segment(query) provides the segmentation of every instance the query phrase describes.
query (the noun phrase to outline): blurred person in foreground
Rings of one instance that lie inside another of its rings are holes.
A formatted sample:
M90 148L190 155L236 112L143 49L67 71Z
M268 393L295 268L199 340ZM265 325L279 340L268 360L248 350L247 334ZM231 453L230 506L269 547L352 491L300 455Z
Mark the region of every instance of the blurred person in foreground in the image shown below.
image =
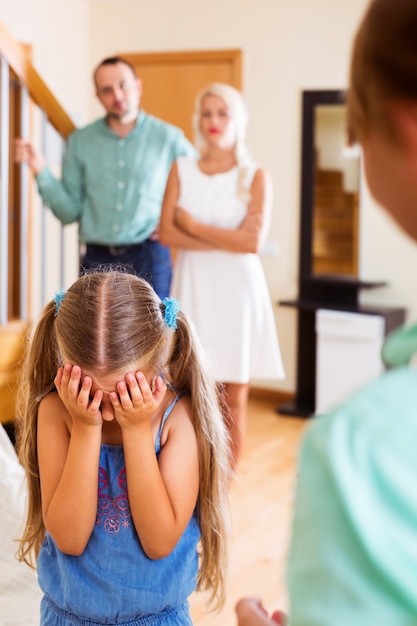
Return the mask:
M417 598L415 578L417 567L417 502L415 485L417 477L417 369L408 364L413 352L417 350L416 329L409 328L390 336L383 352L387 364L395 367L355 394L328 415L317 417L308 428L301 449L293 528L288 567L288 581L290 604L289 625L294 626L373 626L380 624L407 626L417 624ZM350 140L361 143L366 177L372 196L413 240L417 240L417 2L413 0L373 0L369 5L354 41L347 101ZM259 626L278 623L263 610L260 600L244 598L236 606L239 626Z

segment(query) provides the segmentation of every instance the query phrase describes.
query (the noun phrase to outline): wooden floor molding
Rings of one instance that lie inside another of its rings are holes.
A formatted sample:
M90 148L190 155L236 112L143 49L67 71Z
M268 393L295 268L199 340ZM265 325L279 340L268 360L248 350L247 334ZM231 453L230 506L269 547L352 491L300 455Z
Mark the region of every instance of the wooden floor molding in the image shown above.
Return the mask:
M274 402L278 405L289 402L294 402L296 395L295 393L287 392L266 387L256 386L250 386L249 396L250 398L270 401Z
M247 445L231 493L233 530L226 606L218 613L207 613L205 594L197 593L189 598L194 626L236 626L234 607L239 598L245 595L253 595L262 597L268 609L287 607L285 583L285 566L291 523L298 448L303 431L308 423L307 419L282 416L276 413L277 397L250 393Z

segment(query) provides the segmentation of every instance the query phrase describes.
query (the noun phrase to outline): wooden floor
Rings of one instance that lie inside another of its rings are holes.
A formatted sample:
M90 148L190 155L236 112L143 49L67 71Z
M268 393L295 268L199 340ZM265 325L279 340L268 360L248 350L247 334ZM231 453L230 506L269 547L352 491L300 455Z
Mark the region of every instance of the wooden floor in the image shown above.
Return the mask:
M283 416L276 413L274 401L255 398L250 400L247 445L231 494L233 531L230 567L226 606L218 613L207 613L205 594L195 594L190 598L191 612L195 626L235 626L234 606L239 598L246 595L261 596L267 609L286 608L285 565L291 520L296 469L296 458L300 438L308 420Z

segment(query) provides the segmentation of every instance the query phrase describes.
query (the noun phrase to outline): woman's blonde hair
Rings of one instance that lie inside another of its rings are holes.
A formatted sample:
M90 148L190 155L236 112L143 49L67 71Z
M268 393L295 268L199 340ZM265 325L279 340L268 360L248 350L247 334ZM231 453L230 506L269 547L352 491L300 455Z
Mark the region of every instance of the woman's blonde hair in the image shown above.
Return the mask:
M164 316L165 306L147 282L136 276L120 271L101 271L87 274L80 278L68 289L59 306L52 301L45 307L33 336L24 367L18 414L18 451L20 460L26 471L28 484L28 509L26 525L18 553L19 559L33 566L45 536L45 529L42 516L40 484L37 451L37 415L41 399L54 388L54 378L63 358L99 375L125 373L133 364L163 373L178 393L184 392L190 395L192 419L198 443L200 479L197 513L201 534L201 555L197 588L210 590L210 599L216 607L223 605L227 556L228 513L227 500L230 467L228 437L219 402L215 383L211 378L198 340L185 314L180 311L177 315L177 328L173 330L167 327Z
M221 98L225 103L236 126L237 134L235 148L235 155L239 173L237 195L242 201L247 202L250 200L250 190L247 183L247 173L248 167L252 162L246 143L246 132L248 120L248 112L243 98L241 93L230 85L219 83L211 83L198 93L195 102L195 106L193 120L194 140L197 150L203 155L206 149L206 143L200 129L200 120L203 100L206 96L211 95Z
M352 50L350 69L350 83L347 95L349 133L352 141L361 140L371 129L377 128L396 140L396 132L387 105L390 101L416 102L417 98L417 2L413 0L373 0L369 5L356 34Z

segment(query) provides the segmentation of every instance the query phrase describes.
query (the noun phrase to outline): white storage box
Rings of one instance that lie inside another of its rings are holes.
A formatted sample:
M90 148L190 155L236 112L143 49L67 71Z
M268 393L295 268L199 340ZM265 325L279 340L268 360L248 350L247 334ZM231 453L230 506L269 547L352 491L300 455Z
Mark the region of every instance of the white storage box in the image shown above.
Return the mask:
M346 398L349 394L380 375L384 368L380 355L385 333L385 321L383 316L318 309L316 315L317 352L316 357L316 413L327 412Z

